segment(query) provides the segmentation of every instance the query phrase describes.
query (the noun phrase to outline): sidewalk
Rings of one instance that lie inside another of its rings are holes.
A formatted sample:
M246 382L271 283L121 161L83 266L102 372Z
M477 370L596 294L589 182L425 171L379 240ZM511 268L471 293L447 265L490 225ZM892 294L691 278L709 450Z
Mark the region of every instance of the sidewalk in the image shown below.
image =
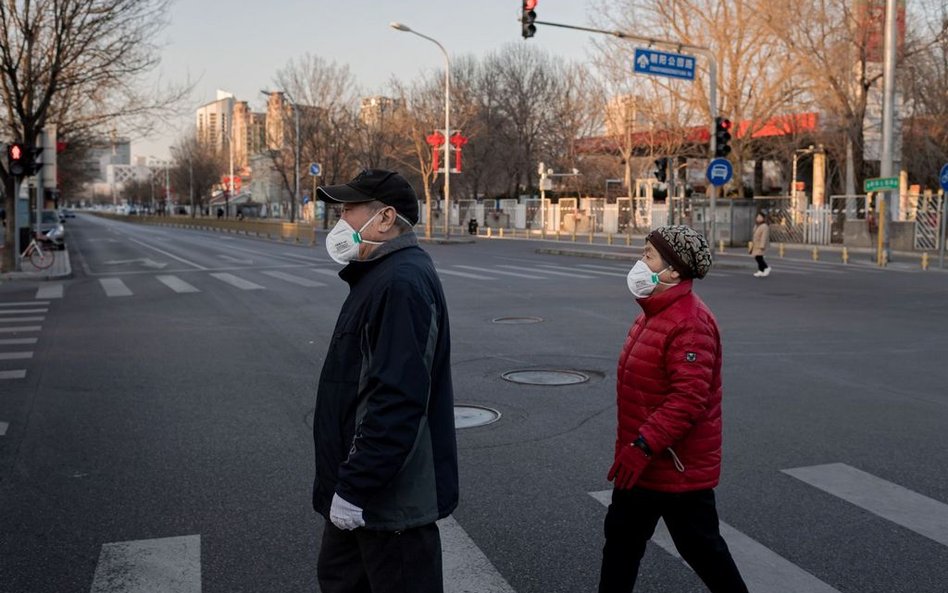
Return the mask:
M0 280L7 281L42 281L64 279L72 277L72 270L70 257L68 248L61 251L54 251L55 257L53 264L49 268L43 269L37 269L33 267L29 260L24 260L21 265L22 269L21 271L0 272Z

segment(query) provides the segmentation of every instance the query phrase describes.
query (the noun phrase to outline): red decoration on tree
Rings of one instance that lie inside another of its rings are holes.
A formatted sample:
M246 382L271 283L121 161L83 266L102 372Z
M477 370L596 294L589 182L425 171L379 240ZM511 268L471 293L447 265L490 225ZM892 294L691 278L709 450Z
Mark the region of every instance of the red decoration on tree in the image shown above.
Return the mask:
M469 138L462 136L459 132L455 132L450 139L450 143L454 146L455 152L455 162L456 160L455 168L458 173L460 173L462 168L461 164L462 162L462 146L468 143Z

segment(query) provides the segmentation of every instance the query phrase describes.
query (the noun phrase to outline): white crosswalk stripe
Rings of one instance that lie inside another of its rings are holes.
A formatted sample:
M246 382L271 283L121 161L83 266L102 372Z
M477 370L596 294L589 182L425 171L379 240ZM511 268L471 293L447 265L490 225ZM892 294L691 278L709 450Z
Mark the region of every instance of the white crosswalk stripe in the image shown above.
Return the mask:
M229 273L213 273L210 275L232 286L245 290L265 290L265 287L252 282Z
M7 422L0 422L0 436L5 436L9 427L9 423Z
M839 591L746 535L723 522L720 522L720 531L750 591L772 593L839 593ZM675 557L681 559L664 523L660 520L651 541ZM605 506L610 505L612 490L591 492L590 495Z
M164 593L201 593L201 568L200 535L177 537L110 543L102 545L90 593L143 593L147 592Z
M119 297L132 296L132 292L120 278L102 278L98 281L108 297Z
M466 265L455 265L454 267L460 268L477 272L482 272L524 278L524 279L545 280L550 279L547 277L499 270Z
M327 286L325 283L320 282L306 278L293 275L279 271L263 271L262 273L269 276L294 284L310 288Z
M156 279L177 293L196 293L201 291L187 282L174 275L157 275Z
M823 465L781 470L786 474L881 517L948 547L948 504L940 502L842 463L831 463Z
M45 317L39 316L32 316L28 317L2 318L0 318L0 323L11 323L34 322L41 321L45 320Z
M18 326L16 327L0 327L0 333L17 333L34 332L41 331L42 326Z
M0 339L0 345L14 345L35 344L38 340L38 338L10 338L8 339Z
M35 298L40 299L58 299L63 298L64 288L64 284L51 284L40 287L37 291Z
M593 279L595 276L557 271L553 270L539 269L535 267L528 267L503 264L498 267L509 269L514 269L531 272L546 274L583 279Z
M0 380L15 379L21 379L26 377L26 369L19 369L17 370L0 370Z
M608 271L589 269L584 268L576 271L586 274L591 274L626 278L628 274L614 271ZM546 268L554 268L557 270L562 270L563 266L557 266L546 264L541 264L541 267ZM537 270L542 272L544 270Z
M478 280L489 281L496 280L496 278L479 274L449 270L442 268L438 268L436 272L440 275L445 275L454 276Z
M0 360L14 360L33 359L33 352L0 352Z
M453 517L448 517L438 522L442 543L444 593L514 593L513 589Z
M33 307L41 305L48 305L51 303L48 301L28 301L26 302L18 302L0 303L0 308L13 307L33 306Z
M8 316L27 314L46 313L50 310L47 308L40 308L38 309L10 309L0 310L0 315Z

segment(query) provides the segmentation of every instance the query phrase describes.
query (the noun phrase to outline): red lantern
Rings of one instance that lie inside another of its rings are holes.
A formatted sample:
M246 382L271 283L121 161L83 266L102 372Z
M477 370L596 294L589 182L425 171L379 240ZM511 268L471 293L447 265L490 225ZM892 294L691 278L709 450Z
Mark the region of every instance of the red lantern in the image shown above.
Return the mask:
M433 172L438 172L440 163L439 158L440 153L439 148L444 144L445 138L441 132L436 131L426 137L426 141L432 148L432 154Z
M461 164L462 162L462 146L468 143L469 138L462 136L460 132L456 132L451 136L450 143L454 146L455 152L455 168L459 174L462 168Z

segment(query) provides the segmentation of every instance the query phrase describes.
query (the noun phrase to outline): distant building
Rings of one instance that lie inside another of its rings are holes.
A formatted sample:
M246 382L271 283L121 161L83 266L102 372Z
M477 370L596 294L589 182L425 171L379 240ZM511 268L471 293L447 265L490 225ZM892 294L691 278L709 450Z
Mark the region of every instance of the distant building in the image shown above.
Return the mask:
M201 107L196 112L196 128L199 141L203 144L222 151L227 145L227 139L232 132L230 128L234 112L236 100L231 94L218 90L216 100Z
M266 114L251 112L247 101L239 101L235 103L233 117L234 161L235 169L245 170L250 166L250 159L253 155L258 154L266 149Z
M392 117L401 107L401 102L397 99L384 96L373 96L362 98L360 105L359 119L365 126L375 127L380 126L388 118Z

